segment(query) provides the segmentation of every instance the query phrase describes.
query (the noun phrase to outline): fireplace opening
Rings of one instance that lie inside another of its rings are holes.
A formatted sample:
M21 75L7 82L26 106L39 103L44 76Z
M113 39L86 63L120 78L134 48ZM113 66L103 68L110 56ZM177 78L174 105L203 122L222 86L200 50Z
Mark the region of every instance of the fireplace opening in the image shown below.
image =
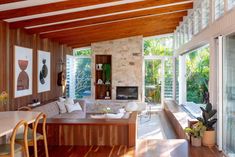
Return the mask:
M118 86L116 89L116 99L119 100L138 100L138 87L135 87L131 86L133 87L122 86Z

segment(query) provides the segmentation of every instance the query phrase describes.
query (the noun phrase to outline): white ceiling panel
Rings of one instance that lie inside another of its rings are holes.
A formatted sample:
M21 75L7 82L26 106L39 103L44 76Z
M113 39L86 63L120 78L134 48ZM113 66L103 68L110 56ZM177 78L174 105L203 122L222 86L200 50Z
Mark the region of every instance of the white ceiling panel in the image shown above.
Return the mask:
M67 1L65 0L28 0L20 2L9 3L1 5L0 6L0 11L3 11L15 9L28 7L40 5L52 3L56 2Z
M70 9L58 11L46 13L33 15L21 17L13 18L5 20L5 21L9 22L13 22L25 20L36 18L44 17L49 16L64 14L69 13L81 11L95 9L106 7L114 6L118 5L131 3L140 1L144 1L142 0L123 0L121 1L113 2L101 4L89 6L77 8Z

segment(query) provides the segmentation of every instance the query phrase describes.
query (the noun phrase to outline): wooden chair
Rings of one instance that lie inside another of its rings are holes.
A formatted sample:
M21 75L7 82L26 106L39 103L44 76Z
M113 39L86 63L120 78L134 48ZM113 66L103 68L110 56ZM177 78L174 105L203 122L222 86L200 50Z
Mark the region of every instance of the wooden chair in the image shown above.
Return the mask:
M24 151L26 157L29 157L28 145L27 140L28 129L28 125L26 121L23 120L19 122L14 129L11 136L10 140L10 144L1 144L0 147L0 157L14 157L16 153L20 151ZM23 140L22 143L23 143L22 145L16 144L15 145L15 140L17 132L21 126L24 126Z
M23 107L18 108L18 111L32 111L32 109L31 108L27 106L23 106Z
M33 125L33 129L29 129L28 132L28 146L34 146L34 157L38 157L37 141L39 140L43 140L44 142L45 151L46 157L49 157L47 144L46 131L46 115L44 113L40 113L36 119L35 123ZM16 137L16 142L22 145L23 143L23 138L22 134L18 134ZM37 130L40 119L42 119L42 132L43 132L42 134L38 133L37 134Z

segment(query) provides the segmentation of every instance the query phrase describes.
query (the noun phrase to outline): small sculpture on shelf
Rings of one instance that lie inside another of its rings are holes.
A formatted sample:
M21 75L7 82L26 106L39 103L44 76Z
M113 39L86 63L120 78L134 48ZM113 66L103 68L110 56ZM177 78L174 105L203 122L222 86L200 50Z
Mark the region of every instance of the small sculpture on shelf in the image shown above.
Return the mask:
M102 69L103 65L104 64L96 64L96 70L103 70L103 67Z
M97 84L103 84L103 81L100 79L98 79Z

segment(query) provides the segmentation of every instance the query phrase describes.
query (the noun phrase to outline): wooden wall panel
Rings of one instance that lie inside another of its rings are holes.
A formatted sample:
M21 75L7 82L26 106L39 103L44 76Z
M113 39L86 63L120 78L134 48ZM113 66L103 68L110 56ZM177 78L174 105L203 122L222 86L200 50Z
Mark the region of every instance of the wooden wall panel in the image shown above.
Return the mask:
M27 34L24 30L20 29L9 29L9 25L4 22L1 22L0 27L1 34L0 37L0 51L1 49L0 58L0 65L1 63L0 70L0 92L3 90L7 90L9 94L9 107L6 109L14 110L21 106L27 105L32 102L32 100L36 98L40 100L42 103L53 99L57 98L63 94L61 86L57 86L57 74L63 69L58 63L61 59L65 59L66 54L72 53L72 49L64 45L60 45L60 44L47 39L42 39L37 35L33 35ZM14 48L15 44L16 45L33 49L33 94L31 95L18 98L13 97L14 93L14 89L13 84L14 78L13 74ZM51 90L47 92L39 93L37 91L37 76L38 78L37 69L37 50L47 51L51 53ZM5 64L10 66L8 70L4 66ZM9 59L7 59L7 53L9 53ZM9 81L6 79L9 78Z
M7 33L6 26L8 24L1 22L0 23L0 60L1 64L0 69L0 92L3 92L1 91L6 90L6 76L5 78L6 72L6 68L7 70L6 63L7 54L6 51L7 51L6 46Z

